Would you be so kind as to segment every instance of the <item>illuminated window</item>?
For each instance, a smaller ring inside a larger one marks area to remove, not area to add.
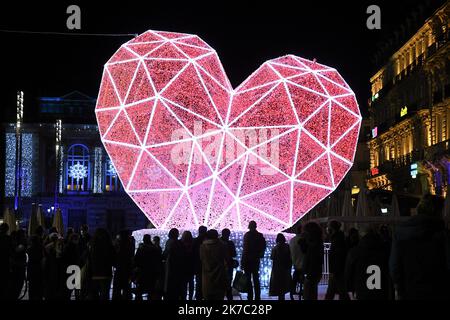
[[[372,129],[372,138],[374,138],[378,136],[378,128],[376,127]]]
[[[87,147],[81,144],[77,144],[71,146],[68,150],[67,155],[66,170],[67,186],[67,190],[72,191],[89,191],[90,178],[89,180],[90,174],[89,151]]]
[[[377,166],[378,166],[380,162],[379,159],[380,161],[379,156],[379,152],[380,151],[376,150],[374,152],[374,165]]]
[[[413,179],[415,179],[417,177],[418,171],[418,167],[417,163],[413,163],[412,165],[411,163],[410,169],[411,167],[410,171],[410,174]]]
[[[406,106],[402,108],[401,107],[400,113],[400,117],[402,117],[406,115],[407,115],[408,111],[407,106]]]
[[[111,160],[107,159],[105,163],[105,190],[110,192],[114,191],[118,191],[120,187],[120,182],[118,178],[117,172]]]

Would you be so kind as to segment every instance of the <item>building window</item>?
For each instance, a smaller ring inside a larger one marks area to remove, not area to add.
[[[385,146],[384,149],[385,160],[389,161],[390,159],[390,151],[389,146]]]
[[[105,191],[111,192],[116,191],[118,191],[120,187],[120,182],[118,178],[117,172],[111,160],[110,161],[109,157],[105,163]]]
[[[376,167],[380,165],[379,158],[379,154],[378,150],[375,150],[374,153],[374,166]]]
[[[88,191],[90,188],[90,172],[89,151],[87,147],[81,144],[77,144],[70,147],[67,152],[66,172],[67,184],[67,191]]]

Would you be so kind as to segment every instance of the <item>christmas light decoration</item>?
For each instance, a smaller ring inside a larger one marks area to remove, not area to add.
[[[37,146],[34,145],[34,137],[32,133],[22,133],[22,155],[21,174],[22,178],[21,189],[21,197],[31,197],[33,193],[33,163],[35,156],[35,150],[38,150]]]
[[[108,161],[108,167],[107,171],[108,175],[115,177],[117,174],[116,169],[115,169],[113,164],[111,160],[109,158]]]
[[[266,234],[264,235],[266,242],[266,249],[263,257],[260,262],[260,268],[259,270],[261,286],[267,288],[269,285],[272,266],[271,253],[272,249],[276,244],[276,235],[270,234]],[[135,240],[136,249],[143,242],[143,238],[145,234],[149,234],[152,239],[156,236],[160,237],[160,243],[163,249],[164,249],[166,242],[168,239],[168,233],[166,230],[146,229],[134,231],[132,235]],[[243,245],[243,240],[245,232],[239,231],[232,231],[230,235],[230,240],[233,241],[236,247],[236,259],[240,263],[242,255]],[[288,242],[289,242],[293,235],[286,233],[285,236]],[[198,235],[198,231],[192,230],[191,232],[194,238]],[[183,231],[185,230],[181,230],[180,235]]]
[[[98,147],[95,147],[94,152],[94,165],[93,186],[93,193],[102,193],[102,160],[102,148]]]
[[[290,55],[267,61],[236,89],[232,88],[215,51],[197,36],[179,33],[148,31],[121,46],[105,65],[96,108],[96,115],[101,138],[126,191],[157,228],[166,229],[173,227],[193,229],[202,224],[219,229],[227,227],[233,230],[245,230],[251,220],[257,221],[260,230],[274,233],[288,228],[334,190],[352,166],[361,122],[361,115],[353,92],[336,70],[316,62]]]
[[[33,160],[35,157],[34,150],[37,148],[33,148],[34,138],[32,133],[25,133],[21,134],[22,156],[21,166],[19,170],[22,179],[21,188],[21,197],[31,197],[33,193]],[[15,165],[16,163],[16,140],[15,133],[5,133],[5,140],[6,153],[5,166],[5,197],[14,197],[14,188],[16,181]]]
[[[78,180],[76,181],[83,179],[87,177],[87,167],[77,162],[78,163],[74,164],[69,167],[69,177],[73,177],[71,178]]]
[[[64,154],[65,150],[64,146],[61,145],[59,149],[60,153],[59,162],[60,160],[59,167],[58,179],[59,183],[59,192],[61,195],[64,191]]]
[[[15,133],[5,133],[5,145],[6,149],[5,158],[5,197],[14,197],[15,175],[16,150]]]

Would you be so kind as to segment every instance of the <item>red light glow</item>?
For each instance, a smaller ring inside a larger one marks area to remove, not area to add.
[[[219,229],[227,227],[233,230],[245,230],[250,220],[257,221],[259,229],[264,232],[275,233],[290,227],[337,187],[352,166],[361,122],[361,115],[353,92],[336,70],[321,64],[292,55],[285,56],[265,62],[236,89],[232,88],[216,52],[198,36],[168,32],[149,31],[122,45],[105,65],[96,107],[96,114],[102,141],[127,192],[155,226],[161,229],[173,228],[192,229],[202,225]]]

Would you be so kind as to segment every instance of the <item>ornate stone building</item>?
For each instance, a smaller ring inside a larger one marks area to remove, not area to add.
[[[403,46],[392,55],[384,66],[370,79],[372,95],[369,107],[372,130],[372,138],[367,142],[370,152],[370,169],[367,185],[369,189],[381,189],[419,196],[427,192],[434,194],[445,195],[450,178],[450,159],[449,150],[450,128],[450,71],[449,28],[450,6],[447,0]]]
[[[61,209],[65,227],[69,226],[77,229],[83,224],[88,224],[92,230],[99,227],[104,227],[114,234],[123,229],[137,230],[147,227],[149,223],[147,219],[125,192],[110,160],[100,140],[97,125],[93,124],[95,100],[76,91],[61,97],[40,97],[39,102],[39,114],[34,115],[35,121],[22,124],[20,129],[21,141],[20,152],[16,154],[16,123],[3,123],[3,136],[5,147],[2,181],[2,195],[4,206],[17,209],[19,221],[26,226],[34,204],[40,204],[49,226],[56,207]],[[17,202],[15,187],[18,178],[20,182],[20,196]],[[58,124],[61,120],[61,131],[57,141]],[[19,162],[15,160],[17,154],[21,155]],[[58,145],[59,157],[55,150],[55,145]]]

